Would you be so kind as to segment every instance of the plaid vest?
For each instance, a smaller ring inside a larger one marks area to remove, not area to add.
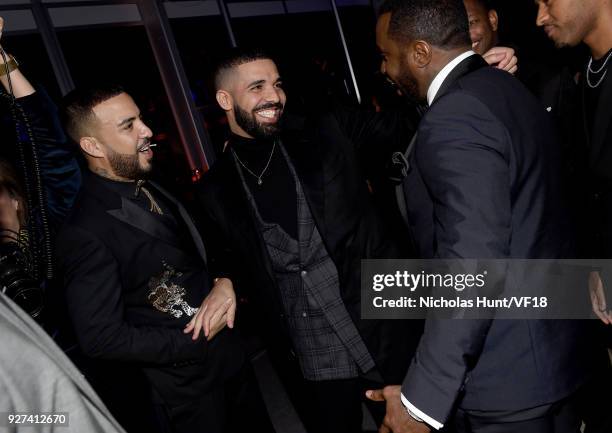
[[[236,166],[255,215],[269,256],[276,281],[280,291],[280,296],[292,341],[305,379],[316,381],[353,378],[374,368],[375,364],[347,310],[340,295],[339,281],[336,267],[327,252],[313,218],[294,168],[281,144],[277,142],[296,184],[298,227],[298,240],[293,239],[278,224],[263,221],[238,162]]]

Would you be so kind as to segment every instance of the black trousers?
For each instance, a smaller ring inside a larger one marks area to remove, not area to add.
[[[379,427],[385,414],[385,403],[373,402],[365,398],[365,391],[369,389],[378,389],[383,387],[382,378],[378,379],[376,373],[371,373],[368,378],[362,377],[357,378],[320,381],[310,381],[304,379],[296,359],[283,359],[280,363],[278,358],[271,357],[276,371],[282,381],[290,400],[308,433],[357,433],[362,432],[362,423],[363,415],[362,406],[364,402]]]
[[[304,388],[305,394],[302,408],[297,408],[307,431],[311,433],[357,433],[362,432],[362,421],[363,417],[362,402],[365,402],[377,425],[380,425],[385,413],[385,408],[384,404],[373,402],[365,398],[365,390],[381,388],[382,384],[374,384],[370,381],[362,378],[349,379],[322,381],[306,381]]]
[[[160,430],[165,433],[239,433],[248,432],[275,433],[252,369],[249,364],[241,373],[224,384],[203,394],[198,399],[179,406],[169,407],[165,405],[156,406],[157,419]]]
[[[581,419],[577,406],[576,395],[562,401],[547,405],[521,411],[507,412],[501,412],[494,414],[484,412],[466,411],[458,409],[453,422],[456,433],[580,433]]]

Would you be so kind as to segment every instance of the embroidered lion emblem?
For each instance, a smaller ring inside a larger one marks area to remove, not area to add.
[[[162,262],[165,269],[161,275],[152,277],[149,281],[148,285],[149,289],[149,293],[147,297],[148,301],[158,310],[171,315],[176,318],[180,318],[184,314],[190,317],[196,313],[197,309],[188,305],[184,298],[186,290],[170,280],[176,277],[181,277],[182,273],[177,271],[166,263]]]

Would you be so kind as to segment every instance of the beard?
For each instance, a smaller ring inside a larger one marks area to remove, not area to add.
[[[264,124],[259,122],[256,117],[255,112],[265,109],[283,109],[283,105],[279,103],[267,103],[256,107],[250,112],[243,109],[238,105],[234,104],[234,110],[236,122],[247,134],[257,139],[269,139],[278,137],[281,131],[280,124],[280,117],[278,122],[274,124]]]
[[[109,152],[107,156],[109,163],[115,175],[128,179],[136,180],[139,179],[146,178],[152,169],[152,162],[146,167],[141,166],[138,153],[132,154],[124,154],[116,152],[109,148]]]
[[[395,81],[395,83],[402,93],[408,100],[410,102],[416,103],[420,103],[425,100],[419,94],[418,83],[410,73],[408,67],[402,57],[400,65],[400,72]]]

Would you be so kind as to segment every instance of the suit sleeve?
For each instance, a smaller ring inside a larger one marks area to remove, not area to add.
[[[378,112],[335,105],[333,111],[334,116],[337,120],[340,127],[353,144],[356,150],[365,157],[369,157],[384,154],[389,154],[394,150],[405,148],[416,130],[419,116],[416,109],[404,112],[396,111]]]
[[[208,198],[209,191],[205,191],[201,188],[196,195],[197,209],[194,213],[198,228],[207,247],[208,262],[207,266],[212,276],[217,277],[223,277],[231,279],[234,284],[235,291],[239,289],[236,283],[239,275],[236,275],[233,264],[237,262],[234,257],[234,252],[230,243],[225,237],[223,228],[214,214],[213,209],[216,205],[214,201]]]
[[[178,328],[133,326],[125,320],[119,269],[118,263],[105,244],[90,232],[74,226],[67,226],[62,231],[58,240],[58,252],[59,260],[64,276],[65,299],[79,345],[86,355],[94,358],[162,365],[178,363],[204,361],[207,351],[207,343],[205,338],[200,338],[194,342],[189,334],[183,334],[182,329]]]
[[[507,129],[478,99],[463,92],[454,92],[436,102],[424,119],[420,129],[416,150],[417,163],[434,205],[435,257],[444,259],[461,258],[503,259],[509,256],[511,212],[509,159],[510,141]],[[447,420],[471,368],[478,360],[492,320],[435,320],[428,320],[415,357],[402,386],[402,394],[414,407],[440,423]]]

